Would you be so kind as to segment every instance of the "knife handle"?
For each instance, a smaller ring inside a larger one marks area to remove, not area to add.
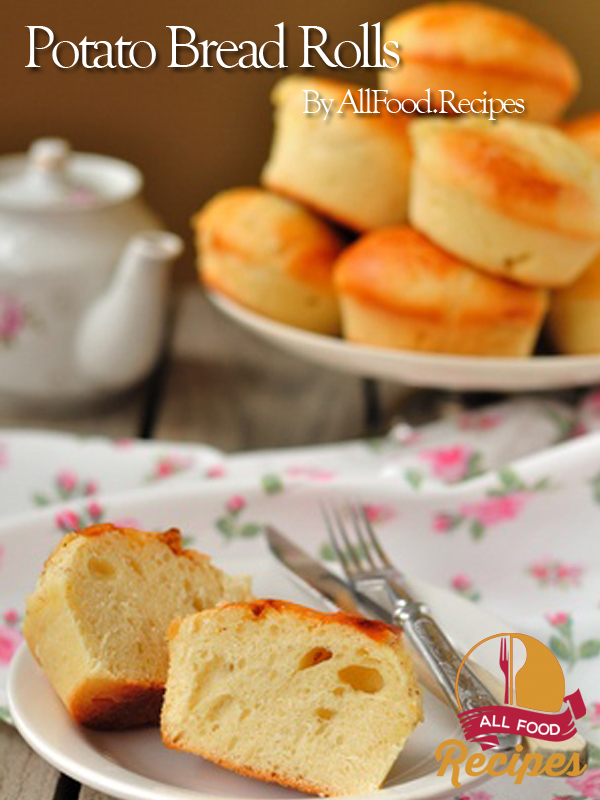
[[[401,627],[438,682],[448,701],[458,715],[461,711],[455,692],[455,680],[462,660],[448,639],[424,606],[417,603],[407,604],[400,600],[395,606],[393,614],[394,622]],[[458,686],[463,711],[484,706],[497,705],[496,699],[465,663],[460,673]],[[520,737],[510,735],[498,734],[499,749],[512,749],[520,742]]]

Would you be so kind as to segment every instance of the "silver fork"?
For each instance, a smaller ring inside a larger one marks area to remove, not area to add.
[[[412,596],[403,576],[394,566],[383,549],[362,506],[351,502],[344,507],[352,521],[348,524],[339,508],[322,505],[321,509],[331,546],[344,571],[350,587],[359,595],[384,594],[391,608],[394,622],[401,627],[436,679],[456,713],[480,707],[497,705],[497,701],[466,664],[460,672],[458,687],[462,708],[457,701],[455,690],[455,681],[462,659],[430,614],[428,608]],[[498,743],[492,749],[504,751],[513,750],[521,741],[521,737],[513,734],[497,734]]]

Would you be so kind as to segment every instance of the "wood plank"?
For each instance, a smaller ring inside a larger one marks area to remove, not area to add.
[[[217,310],[194,288],[184,292],[175,324],[173,355],[165,389],[165,398],[155,434],[159,438],[187,441],[202,441],[228,451],[304,445],[354,438],[365,434],[363,386],[358,378],[316,366],[288,354],[248,333]],[[401,387],[386,387],[382,395],[387,413],[406,392]]]
[[[144,391],[142,387],[134,391],[110,401],[102,406],[64,414],[39,410],[30,410],[0,405],[0,428],[22,428],[61,431],[83,435],[94,435],[121,438],[135,436],[138,430],[144,402]]]
[[[109,796],[103,793],[97,791],[86,786],[82,785],[79,796],[79,800],[106,800]]]
[[[57,780],[57,772],[33,752],[20,736],[15,729],[0,722],[0,797],[4,800],[44,800],[54,797]]]

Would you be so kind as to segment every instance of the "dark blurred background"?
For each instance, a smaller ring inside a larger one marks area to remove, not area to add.
[[[361,23],[382,21],[401,10],[421,3],[398,0],[288,0],[281,2],[262,0],[173,0],[169,2],[106,0],[101,3],[84,3],[79,0],[31,0],[4,4],[0,32],[0,153],[22,151],[36,137],[53,135],[68,138],[76,149],[110,154],[134,162],[146,174],[146,196],[172,229],[189,238],[189,218],[210,195],[228,186],[255,182],[268,150],[271,124],[269,89],[285,72],[278,69],[169,69],[171,33],[166,25],[187,25],[195,29],[198,40],[253,40],[259,44],[276,36],[275,24],[285,21],[287,33],[286,44],[288,71],[296,71],[302,60],[302,34],[297,25],[322,25],[335,43],[348,39],[361,42]],[[500,0],[493,5],[518,11],[562,40],[578,59],[583,77],[582,92],[569,113],[600,107],[600,49],[597,44],[600,4],[597,0]],[[60,69],[50,62],[50,50],[40,54],[41,69],[28,69],[29,25],[45,25],[53,30],[56,42],[64,39],[79,42],[85,35],[91,40],[150,40],[162,56],[159,64],[149,69]],[[376,76],[372,70],[335,70],[335,77],[374,86]],[[188,246],[186,261],[189,273],[193,253]],[[309,72],[326,72],[320,67]]]

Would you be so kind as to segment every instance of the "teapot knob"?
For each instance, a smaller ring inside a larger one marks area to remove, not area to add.
[[[37,170],[48,172],[58,172],[63,170],[67,162],[71,152],[71,148],[69,142],[61,138],[43,138],[35,141],[31,146],[29,152],[29,157],[31,165]]]

